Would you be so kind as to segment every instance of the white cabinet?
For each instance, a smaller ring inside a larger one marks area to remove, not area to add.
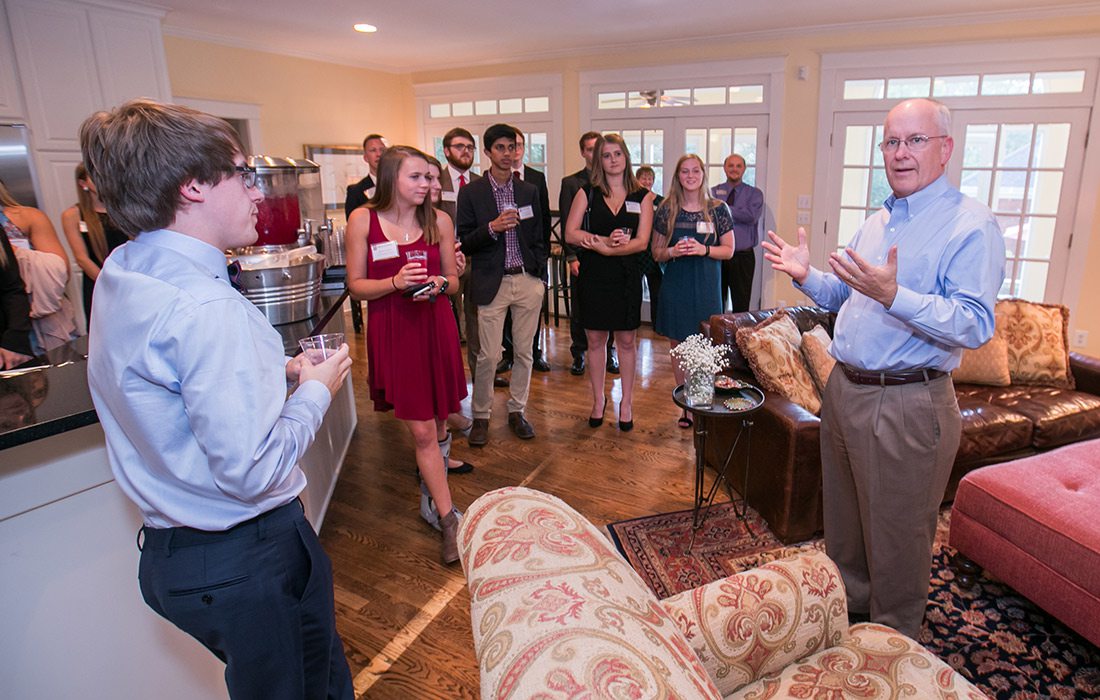
[[[91,114],[137,96],[168,100],[171,94],[160,28],[162,12],[135,5],[113,4],[111,8],[69,0],[3,0],[6,8],[34,150],[79,150],[79,125]]]
[[[7,17],[2,4],[0,4],[0,118],[15,121],[23,121],[25,117],[22,99],[20,94],[18,76]]]

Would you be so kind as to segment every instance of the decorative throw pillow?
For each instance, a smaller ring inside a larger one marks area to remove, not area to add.
[[[802,358],[800,350],[801,338],[796,325],[786,313],[781,310],[753,327],[738,329],[736,336],[737,345],[748,362],[756,378],[765,388],[790,400],[816,415],[820,413],[821,403],[820,398]]]
[[[801,335],[801,352],[813,381],[819,393],[823,394],[830,375],[837,361],[829,354],[828,348],[832,340],[824,327],[819,324]]]
[[[1008,346],[1003,336],[998,332],[985,344],[975,349],[968,349],[963,352],[961,364],[952,374],[953,381],[957,383],[967,383],[997,386],[1009,386],[1012,382],[1009,367]]]
[[[1004,339],[1007,347],[1008,365],[1012,383],[1047,385],[1072,389],[1075,385],[1073,376],[1069,369],[1069,349],[1068,336],[1069,312],[1066,306],[1032,302],[1020,299],[1008,299],[997,302],[995,309],[996,321],[996,334]]]

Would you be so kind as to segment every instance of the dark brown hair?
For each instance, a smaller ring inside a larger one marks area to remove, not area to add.
[[[629,150],[623,138],[619,134],[612,133],[605,135],[600,135],[595,145],[593,156],[593,163],[591,171],[591,182],[593,190],[599,190],[606,196],[611,194],[610,187],[602,166],[602,151],[605,145],[609,143],[620,146],[626,162],[622,178],[623,184],[628,194],[640,189],[643,189],[636,179],[631,162]]]
[[[205,184],[215,184],[235,173],[235,158],[243,153],[243,147],[234,129],[224,120],[187,107],[140,98],[125,103],[110,112],[100,112],[89,117],[81,126],[80,134],[83,162],[112,221],[131,238],[141,232],[164,228],[171,224],[183,203],[179,190],[190,179]]]

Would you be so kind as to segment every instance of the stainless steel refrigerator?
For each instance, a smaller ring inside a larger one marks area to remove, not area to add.
[[[27,127],[21,124],[0,124],[0,178],[17,202],[23,205],[38,207],[31,167],[31,158],[29,153]]]

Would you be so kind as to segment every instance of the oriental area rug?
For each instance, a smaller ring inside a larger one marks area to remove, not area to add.
[[[930,594],[919,642],[995,699],[1010,700],[1100,698],[1100,650],[999,581],[981,576],[969,591],[958,587],[950,563],[956,551],[946,544],[949,525],[949,511],[942,512],[934,549]],[[692,511],[688,510],[611,523],[608,527],[613,543],[658,597],[662,598],[789,555],[803,548],[825,549],[821,539],[785,546],[770,533],[765,522],[750,508],[744,522],[737,518],[729,502],[713,506],[690,551]]]

